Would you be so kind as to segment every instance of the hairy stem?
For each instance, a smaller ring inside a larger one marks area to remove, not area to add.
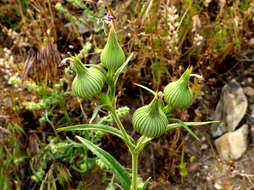
[[[138,163],[138,157],[139,153],[133,153],[132,151],[132,181],[131,190],[137,190],[137,179]]]
[[[119,118],[117,114],[116,115],[116,111],[115,109],[111,111],[112,116],[114,120],[117,124],[117,125],[121,131],[124,138],[124,141],[130,150],[131,151],[133,150],[135,146],[130,139],[126,131]]]

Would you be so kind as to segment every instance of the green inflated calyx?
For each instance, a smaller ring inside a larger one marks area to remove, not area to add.
[[[125,55],[123,51],[118,42],[116,34],[113,28],[111,28],[108,38],[107,42],[101,54],[101,55],[100,59],[103,66],[110,70],[115,70],[119,68],[125,61]]]
[[[73,61],[72,66],[74,70],[77,74],[74,79],[72,85],[72,91],[73,95],[78,97],[81,98],[91,98],[99,94],[101,91],[103,87],[105,81],[105,77],[101,71],[93,67],[91,68],[87,68],[83,65],[79,59],[75,58],[74,59],[74,63]]]
[[[168,122],[166,115],[164,113],[161,108],[162,102],[162,100],[156,96],[152,102],[148,105],[144,106],[140,108],[135,111],[133,117],[132,121],[134,129],[137,131],[141,134],[148,137],[157,137],[162,135],[166,130]]]
[[[189,83],[190,75],[192,71],[192,67],[189,67],[182,75],[179,80],[170,83],[165,87],[164,92],[164,98],[167,103],[174,109],[179,108],[184,108],[190,105],[192,101],[192,93],[188,85]]]

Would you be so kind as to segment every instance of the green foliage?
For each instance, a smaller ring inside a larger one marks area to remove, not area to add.
[[[124,139],[123,135],[121,134],[120,130],[114,128],[110,126],[101,124],[82,124],[78,125],[70,126],[66,127],[57,129],[60,131],[72,131],[79,130],[77,131],[84,130],[91,130],[105,132],[110,133],[123,139]],[[129,138],[131,138],[130,136]]]
[[[239,6],[242,12],[243,11],[244,12],[246,10],[247,6],[250,1],[251,0],[242,0],[239,2]]]
[[[77,18],[70,13],[69,12],[68,10],[64,8],[60,2],[58,2],[55,7],[58,11],[65,15],[65,17],[69,20],[74,23],[77,22],[83,23],[82,22],[84,21],[82,20]]]
[[[166,72],[167,69],[165,63],[163,62],[154,61],[152,65],[153,73],[153,82],[154,80],[157,84],[157,86],[159,86],[161,78],[161,75]]]
[[[72,14],[72,12],[65,8],[63,6],[60,2],[56,3],[55,8],[61,13],[71,22],[76,24],[79,29],[80,34],[81,33],[92,30],[96,32],[100,32],[103,29],[101,24],[101,20],[97,18],[102,18],[104,13],[104,8],[102,7],[98,7],[98,10],[95,11],[93,10],[82,1],[78,0],[68,0],[68,3],[72,5],[78,9],[80,9],[82,10],[82,14],[79,16],[74,16],[74,14]],[[93,23],[93,27],[91,28],[84,28],[84,25],[87,26],[91,23]]]
[[[188,171],[186,169],[186,164],[184,162],[184,146],[183,146],[181,159],[181,163],[179,164],[180,174],[182,177],[186,177],[188,175]]]
[[[26,12],[27,8],[28,10],[29,4],[29,0],[17,0],[19,1],[19,5],[20,5],[23,12]]]
[[[0,185],[1,189],[5,190],[9,190],[12,189],[13,183],[13,178],[10,177],[14,175],[15,182],[16,180],[17,189],[21,189],[21,181],[20,177],[18,173],[18,167],[23,163],[24,163],[26,157],[23,153],[22,148],[18,140],[23,136],[26,135],[23,130],[19,125],[13,123],[9,123],[8,122],[6,134],[7,132],[7,137],[1,138],[0,141],[0,158],[2,161],[0,164]]]
[[[76,7],[82,9],[87,9],[87,7],[82,1],[78,0],[66,0],[70,3],[71,3]]]
[[[73,141],[69,140],[61,140],[57,137],[49,137],[49,144],[43,143],[40,151],[38,155],[34,156],[30,162],[30,167],[33,171],[33,175],[31,178],[34,182],[40,183],[40,187],[43,188],[46,186],[50,187],[50,189],[54,188],[57,181],[62,187],[69,186],[71,181],[71,172],[76,172],[83,176],[90,174],[91,169],[96,163],[96,158],[88,157],[87,150],[85,150],[83,146]],[[100,134],[96,139],[95,134],[90,133],[88,138],[91,142],[95,142],[100,141],[102,136]],[[50,167],[47,165],[50,164]]]
[[[114,175],[120,180],[122,184],[124,189],[126,190],[130,189],[131,181],[129,175],[129,173],[125,170],[121,164],[114,159],[110,154],[104,151],[104,150],[93,144],[89,141],[81,137],[77,136],[78,139],[97,156],[109,167]]]
[[[60,120],[63,123],[67,123],[71,122],[69,115],[65,106],[66,97],[70,94],[69,90],[64,88],[68,83],[69,74],[67,72],[65,76],[65,77],[61,78],[59,82],[59,83],[54,84],[52,88],[51,88],[44,84],[26,83],[25,82],[24,88],[28,90],[32,93],[35,93],[36,95],[41,97],[41,99],[36,102],[32,101],[28,102],[23,102],[24,105],[27,110],[43,110],[43,114],[40,119],[39,117],[40,124],[44,124],[48,122],[54,129],[55,124],[52,124],[56,122],[55,121],[59,116],[59,112],[63,113],[65,122]],[[20,79],[16,78],[10,80],[12,83],[21,86]],[[58,126],[61,123],[57,123]]]

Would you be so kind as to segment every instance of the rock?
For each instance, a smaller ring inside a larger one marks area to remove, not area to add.
[[[202,142],[206,141],[206,137],[204,136],[201,137],[201,142]]]
[[[254,104],[250,105],[250,110],[253,111],[254,111]]]
[[[250,85],[253,81],[253,78],[251,77],[250,76],[247,80],[249,83]]]
[[[250,46],[251,45],[254,45],[254,38],[251,38],[249,41]]]
[[[221,157],[222,158],[225,160],[238,160],[243,154],[247,149],[248,143],[248,126],[249,125],[245,124],[242,126],[237,130],[233,132],[228,132],[222,136],[217,139],[216,138],[215,145],[217,150]]]
[[[214,186],[214,188],[218,190],[223,189],[221,185],[217,183],[215,183]]]
[[[1,141],[2,140],[10,135],[10,134],[9,130],[4,128],[0,126],[0,143]]]
[[[221,96],[218,104],[217,105],[215,113],[214,120],[217,120],[222,121],[218,124],[213,124],[211,128],[212,136],[215,137],[221,136],[223,134],[227,132],[234,131],[237,126],[240,122],[246,113],[248,104],[247,99],[243,91],[243,90],[237,81],[233,80],[228,84],[223,87],[222,90]]]
[[[245,87],[244,89],[244,93],[248,96],[254,96],[254,89],[248,86],[249,87]]]
[[[204,150],[208,149],[208,145],[206,144],[202,144],[200,148],[200,150]]]
[[[250,114],[251,118],[254,118],[254,104],[250,106],[250,111],[251,113]],[[252,126],[251,125],[251,127],[252,127]],[[253,125],[253,127],[254,127],[254,126]]]
[[[251,113],[251,117],[254,118],[254,109]]]

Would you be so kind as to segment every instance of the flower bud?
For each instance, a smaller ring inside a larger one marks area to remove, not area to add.
[[[142,107],[136,110],[134,113],[132,121],[134,127],[139,133],[148,137],[157,137],[162,135],[166,130],[168,122],[167,118],[163,111],[162,112],[161,106],[162,100],[156,97],[150,104]]]
[[[190,76],[192,69],[192,67],[191,67],[187,69],[178,80],[170,83],[165,87],[164,92],[164,98],[165,100],[173,109],[178,108],[184,108],[190,105],[192,101],[192,93],[188,85]]]
[[[101,55],[100,59],[103,66],[110,70],[115,70],[119,68],[124,62],[125,60],[125,56],[123,51],[118,42],[116,34],[113,28],[110,31],[107,42],[101,54]]]
[[[104,85],[105,80],[105,76],[104,75],[101,71],[96,68],[92,67],[87,69],[79,60],[74,60],[73,64],[74,70],[75,70],[77,74],[72,84],[72,89],[73,95],[82,98],[91,98],[100,93]]]

